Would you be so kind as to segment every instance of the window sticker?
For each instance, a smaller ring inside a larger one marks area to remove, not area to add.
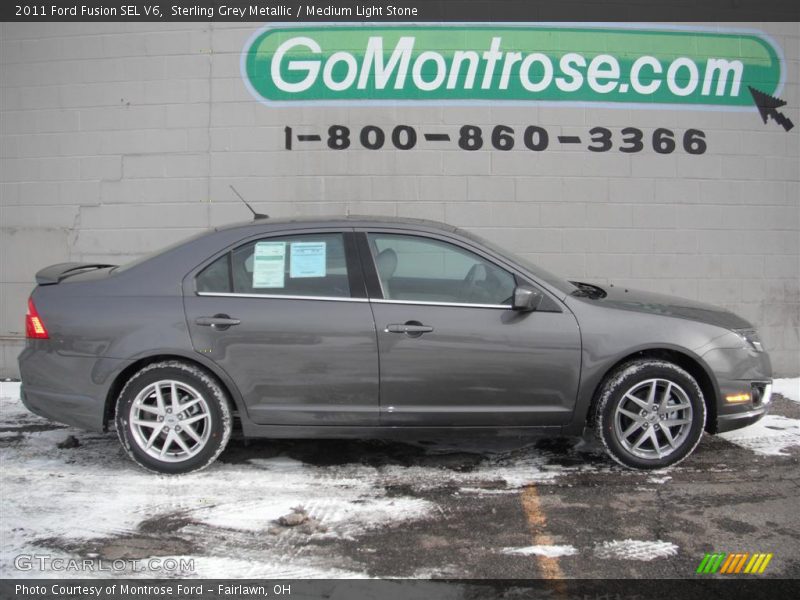
[[[290,278],[301,278],[326,277],[326,242],[297,242],[291,244]]]
[[[286,246],[286,242],[257,242],[255,246],[253,269],[253,288],[285,288],[285,268]]]

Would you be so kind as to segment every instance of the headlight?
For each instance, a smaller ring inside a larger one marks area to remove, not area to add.
[[[757,331],[753,329],[746,329],[744,330],[734,330],[735,333],[749,346],[758,352],[763,352],[764,349]]]

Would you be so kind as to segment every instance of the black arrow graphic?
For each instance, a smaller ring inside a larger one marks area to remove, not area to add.
[[[760,91],[748,85],[748,87],[754,102],[764,123],[766,124],[770,116],[787,131],[791,130],[795,126],[790,119],[776,109],[786,105],[787,102]]]

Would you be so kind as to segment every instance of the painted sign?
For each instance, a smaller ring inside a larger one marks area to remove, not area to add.
[[[447,26],[359,26],[269,27],[254,35],[242,53],[242,74],[251,92],[263,102],[394,102],[403,101],[554,102],[723,107],[730,109],[754,107],[753,89],[770,96],[779,94],[784,75],[780,51],[770,40],[760,34],[717,31],[556,26],[495,26],[466,24]]]

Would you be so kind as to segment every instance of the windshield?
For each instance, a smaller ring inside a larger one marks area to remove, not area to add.
[[[504,256],[528,270],[535,276],[567,294],[575,292],[578,288],[570,282],[552,273],[530,261],[473,233],[458,229],[459,233],[485,246],[499,255]]]

